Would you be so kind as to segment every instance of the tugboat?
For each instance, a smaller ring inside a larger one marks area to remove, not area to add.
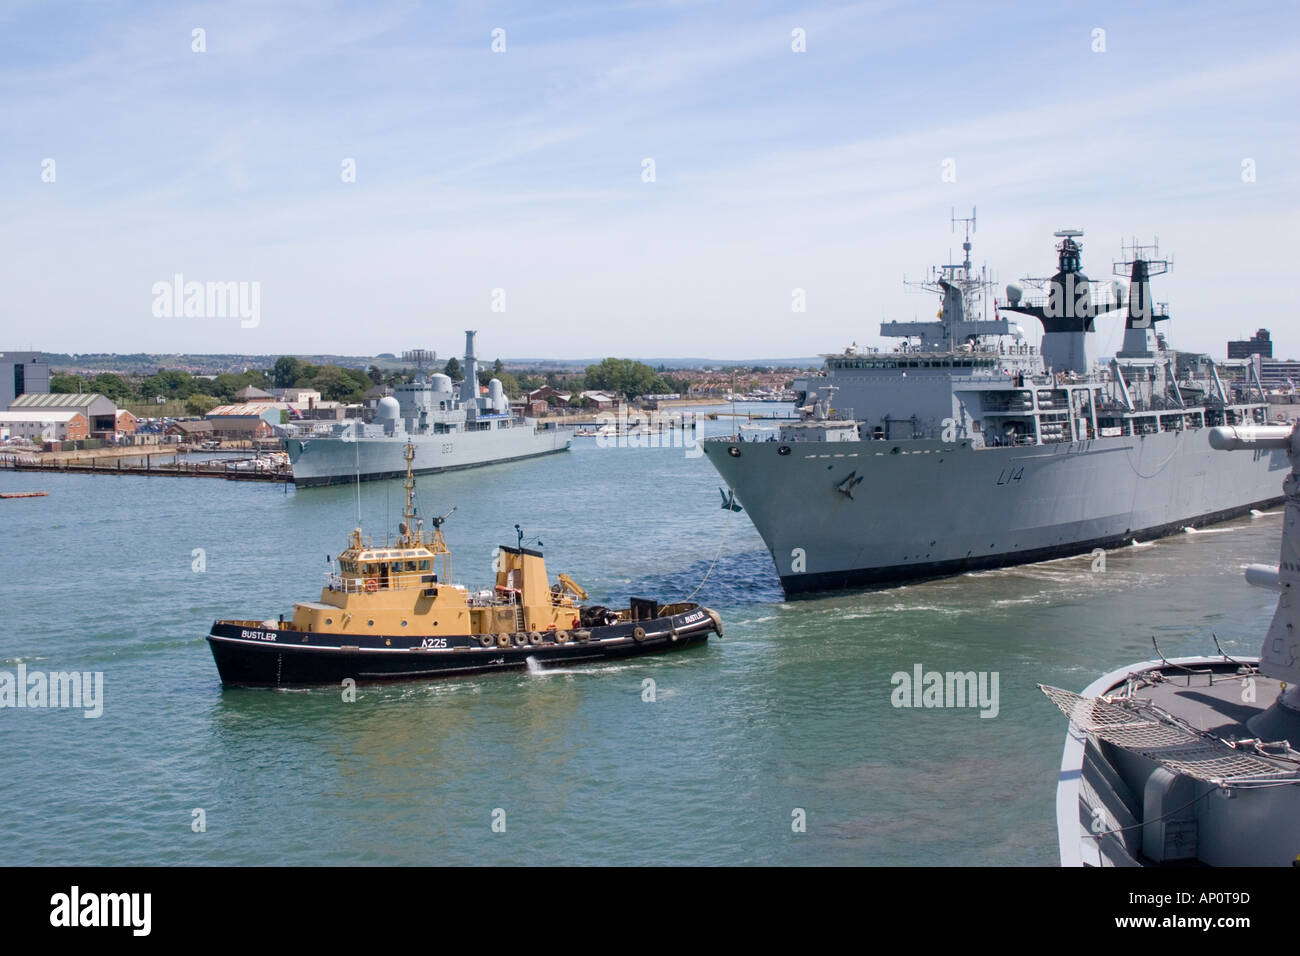
[[[1300,866],[1300,609],[1294,594],[1300,583],[1300,433],[1295,426],[1217,427],[1210,431],[1209,442],[1214,449],[1252,451],[1257,458],[1276,451],[1286,451],[1293,468],[1282,484],[1286,503],[1279,565],[1249,565],[1244,574],[1249,583],[1281,593],[1258,657],[1209,656],[1151,660],[1115,670],[1097,679],[1080,694],[1043,684],[1039,687],[1070,719],[1057,787],[1058,838],[1062,866]]]
[[[289,620],[216,620],[207,638],[223,684],[239,686],[292,686],[429,678],[528,667],[530,661],[543,666],[618,659],[681,649],[706,642],[710,633],[724,633],[719,613],[696,603],[661,604],[652,599],[632,598],[627,609],[615,610],[596,604],[578,604],[589,596],[565,573],[550,583],[542,551],[523,547],[522,532],[516,547],[500,547],[494,588],[472,592],[451,580],[451,555],[441,528],[450,513],[432,519],[433,532],[427,534],[415,508],[412,463],[416,449],[406,446],[406,504],[395,547],[374,544],[363,537],[359,523],[317,600],[297,602]]]

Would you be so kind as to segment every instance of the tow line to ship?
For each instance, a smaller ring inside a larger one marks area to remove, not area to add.
[[[707,581],[717,563],[726,540],[733,511],[727,508],[727,514],[721,538],[713,559],[703,578],[698,586],[684,599],[683,603],[690,602]],[[728,489],[731,495],[731,500],[734,501],[734,488],[730,487]]]

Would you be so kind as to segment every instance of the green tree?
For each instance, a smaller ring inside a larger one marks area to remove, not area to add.
[[[296,385],[299,377],[309,366],[300,359],[290,356],[282,356],[276,360],[271,371],[271,379],[276,388],[288,388]]]
[[[301,383],[304,387],[310,387],[319,391],[324,399],[334,401],[345,401],[356,397],[370,387],[369,378],[359,370],[345,369],[337,365],[326,365],[315,368],[313,377],[309,382]]]
[[[76,375],[64,373],[56,373],[51,375],[50,382],[50,392],[55,393],[79,393],[92,391],[85,379]]]
[[[462,379],[463,375],[460,364],[457,358],[453,356],[448,361],[444,367],[443,372],[454,381]]]
[[[157,374],[143,379],[139,389],[139,394],[144,401],[152,401],[155,396],[160,395],[170,399],[184,399],[200,391],[197,383],[188,372],[161,370]]]
[[[116,403],[123,403],[129,400],[134,395],[134,390],[126,378],[120,375],[109,373],[101,373],[91,379],[87,391],[97,392],[104,395]]]
[[[185,407],[187,414],[195,416],[202,416],[212,409],[218,406],[219,402],[216,398],[210,395],[200,394],[196,394],[189,397],[185,400]]]
[[[651,367],[643,363],[627,359],[606,358],[599,365],[589,366],[585,373],[585,389],[607,391],[619,394],[629,400],[643,395],[662,391],[664,384]]]

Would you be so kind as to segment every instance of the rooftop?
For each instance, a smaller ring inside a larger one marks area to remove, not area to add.
[[[82,414],[79,410],[74,409],[66,410],[21,410],[0,411],[0,422],[65,422],[70,421],[75,417]]]
[[[111,401],[100,393],[26,393],[15,399],[10,405],[10,409],[21,408],[85,408],[99,401]]]

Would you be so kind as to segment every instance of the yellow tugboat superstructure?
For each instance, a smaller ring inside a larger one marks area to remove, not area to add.
[[[224,683],[273,684],[317,683],[352,676],[362,679],[393,679],[523,666],[531,659],[541,662],[617,658],[678,648],[705,641],[709,633],[721,634],[721,620],[717,613],[693,603],[662,604],[634,597],[626,610],[578,604],[589,595],[565,573],[550,582],[542,552],[524,547],[520,531],[518,546],[497,549],[494,587],[474,592],[452,581],[452,559],[441,527],[454,510],[431,520],[431,532],[417,513],[413,472],[414,445],[406,445],[406,502],[395,545],[378,545],[364,537],[358,522],[317,600],[296,602],[290,620],[217,620],[208,638]],[[427,654],[395,657],[406,652],[447,652],[443,655]]]
[[[494,595],[471,597],[467,588],[451,582],[451,554],[441,528],[447,516],[434,519],[432,533],[426,533],[416,513],[412,469],[414,446],[407,444],[406,508],[395,547],[377,547],[365,540],[359,527],[350,534],[348,548],[338,556],[338,572],[330,575],[318,602],[297,602],[291,623],[295,630],[336,634],[404,632],[422,636],[490,635],[572,630],[579,627],[578,608],[568,587],[549,584],[543,554],[522,547],[499,549]]]

